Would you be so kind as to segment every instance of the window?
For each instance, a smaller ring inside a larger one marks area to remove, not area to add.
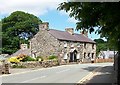
[[[94,49],[94,44],[92,44],[92,49]]]
[[[94,57],[94,53],[92,53],[92,60]]]
[[[88,53],[88,57],[90,57],[90,53]]]
[[[84,48],[86,48],[86,43],[84,43]]]
[[[86,53],[84,53],[84,59],[86,57]]]
[[[67,48],[67,43],[64,43],[64,48]]]

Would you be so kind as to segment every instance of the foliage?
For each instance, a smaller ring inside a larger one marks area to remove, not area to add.
[[[11,63],[19,63],[21,61],[16,57],[12,57],[7,60]]]
[[[93,41],[95,41],[97,45],[96,48],[96,54],[98,55],[100,51],[105,51],[109,50],[113,51],[116,50],[113,45],[112,47],[109,42],[108,44],[108,41],[104,41],[103,39],[96,39]]]
[[[50,59],[48,60],[57,59],[57,56],[51,55],[53,56],[49,56],[48,59]]]
[[[93,40],[97,43],[105,43],[108,42],[103,40],[103,39],[95,39]]]
[[[26,67],[22,65],[15,64],[11,66],[13,67],[11,68],[26,68]]]
[[[59,5],[58,10],[65,10],[67,13],[69,10],[70,14],[69,13],[70,17],[74,17],[77,21],[78,20],[76,29],[79,30],[87,30],[85,29],[89,30],[90,33],[94,31],[95,28],[94,27],[98,28],[97,29],[96,33],[100,34],[102,38],[103,37],[106,37],[109,41],[111,44],[112,45],[116,46],[118,49],[118,40],[120,37],[120,21],[119,23],[120,19],[120,12],[119,7],[120,9],[120,3],[107,3],[103,2],[95,3],[76,2],[64,2]],[[77,0],[73,0],[75,1]]]
[[[35,59],[29,56],[27,56],[22,60],[23,62],[30,61],[35,61]]]
[[[22,54],[19,55],[14,57],[9,58],[8,61],[12,63],[18,63],[22,61],[24,62],[27,61],[35,61],[35,59],[29,56]]]
[[[28,40],[35,35],[38,31],[39,27],[38,26],[40,22],[41,24],[41,20],[39,20],[39,18],[31,14],[20,11],[16,11],[12,13],[11,14],[11,15],[2,19],[2,53],[12,54],[13,53],[19,49],[20,43],[28,43]]]

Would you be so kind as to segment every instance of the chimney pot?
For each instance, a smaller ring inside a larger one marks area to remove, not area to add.
[[[66,28],[66,30],[65,28],[66,32],[70,33],[72,36],[74,33],[74,29],[72,28]]]
[[[49,28],[49,23],[48,22],[44,22],[39,25],[39,30],[48,30]]]
[[[86,36],[87,38],[88,36],[88,31],[84,30],[80,32],[82,34]]]
[[[21,44],[20,47],[22,50],[28,49],[28,45],[26,44]]]

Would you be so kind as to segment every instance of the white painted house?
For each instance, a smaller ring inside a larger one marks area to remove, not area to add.
[[[114,55],[118,52],[116,51],[112,51],[106,50],[108,51],[100,51],[99,56],[98,54],[98,58],[106,59],[110,58],[114,58]]]

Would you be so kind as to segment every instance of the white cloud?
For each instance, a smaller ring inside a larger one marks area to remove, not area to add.
[[[56,9],[61,2],[66,1],[64,0],[1,0],[0,7],[0,15],[2,16],[3,15],[7,15],[13,12],[18,10],[26,12],[33,14],[37,16],[42,15],[46,13],[50,10],[52,10]]]
[[[78,21],[73,18],[75,17],[70,17],[72,18],[68,18],[68,22],[77,23]]]
[[[70,17],[66,20],[69,22],[75,23],[78,22],[77,19],[76,21],[74,17]],[[70,12],[71,11],[66,12],[62,10],[63,11],[60,11],[61,16],[62,15],[66,15],[69,16]]]

